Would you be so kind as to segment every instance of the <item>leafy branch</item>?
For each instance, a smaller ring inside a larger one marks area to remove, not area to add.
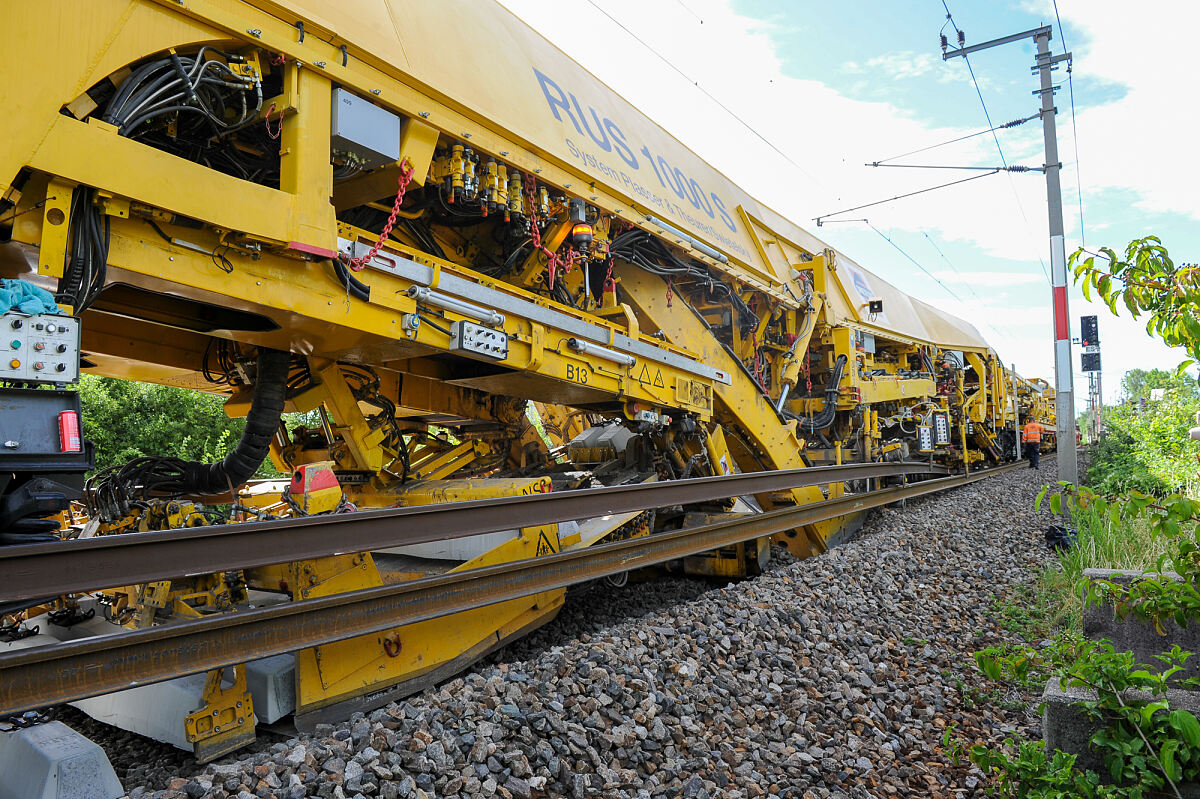
[[[1159,657],[1165,667],[1158,671],[1135,667],[1133,653],[1115,651],[1111,644],[1093,642],[1073,636],[1064,636],[1043,651],[1026,647],[992,648],[975,653],[979,669],[992,680],[1030,684],[1047,677],[1058,679],[1060,686],[1089,688],[1096,697],[1078,704],[1086,716],[1099,725],[1090,744],[1102,752],[1115,786],[1103,786],[1095,773],[1076,770],[1074,756],[1058,753],[1048,759],[1039,745],[1025,743],[999,751],[980,746],[971,747],[971,760],[993,776],[1000,796],[1089,797],[1145,797],[1148,791],[1170,788],[1178,797],[1177,784],[1200,777],[1200,722],[1190,711],[1170,707],[1167,693],[1169,682],[1191,655],[1176,647]]]
[[[1068,264],[1086,299],[1090,301],[1093,290],[1114,315],[1118,314],[1118,303],[1123,303],[1134,319],[1148,313],[1147,334],[1159,336],[1167,345],[1184,347],[1193,360],[1200,360],[1200,269],[1195,265],[1176,266],[1158,237],[1149,236],[1129,242],[1122,258],[1114,249],[1103,247],[1096,254],[1081,248],[1070,256]]]

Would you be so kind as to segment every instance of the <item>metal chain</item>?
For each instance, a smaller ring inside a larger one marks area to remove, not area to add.
[[[396,222],[407,188],[410,183],[415,170],[406,157],[401,163],[397,194],[389,217],[378,239],[365,255],[358,257],[345,259],[346,265],[353,271],[357,272],[362,270],[376,255],[388,238]]]

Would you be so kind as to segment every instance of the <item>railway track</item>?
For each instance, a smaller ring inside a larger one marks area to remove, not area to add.
[[[199,574],[460,538],[484,533],[665,506],[688,504],[839,482],[916,474],[947,474],[944,468],[923,463],[879,463],[817,467],[600,488],[380,510],[108,536],[0,548],[1,603],[184,576],[178,565],[187,564],[187,574]]]
[[[136,631],[0,654],[0,715],[11,714],[351,638],[660,563],[900,501],[956,488],[1024,465],[1017,463],[959,476],[946,477],[759,514],[753,516],[484,568]],[[520,525],[579,518],[598,508],[604,513],[822,483],[930,471],[926,464],[867,464],[704,479],[667,484],[583,491],[544,496],[316,518],[273,527],[275,535],[295,536],[276,540],[271,563],[298,556],[290,547],[308,546],[305,557],[468,535]],[[92,562],[91,575],[73,572],[70,564],[97,551],[96,539],[7,549],[0,562],[7,578],[0,597],[42,596],[62,590],[79,590],[112,580],[164,568],[156,560],[130,565],[144,554],[173,558],[195,546],[194,537],[177,533],[200,534],[209,557],[229,567],[263,544],[253,542],[261,525],[240,525],[250,531],[246,547],[238,550],[236,531],[215,528],[113,537],[109,543],[123,554]],[[400,531],[396,520],[411,516],[435,523],[431,531]],[[329,524],[338,527],[336,544],[330,543]],[[225,536],[220,546],[212,546],[214,534]]]

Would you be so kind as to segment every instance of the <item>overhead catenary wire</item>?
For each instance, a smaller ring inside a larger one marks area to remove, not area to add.
[[[989,127],[994,142],[1003,164],[1008,167],[1008,162],[1001,145],[980,87],[967,54],[965,52],[962,57],[966,65]],[[1025,223],[1027,235],[1030,230],[1030,222],[1026,214],[1015,185],[1009,176],[1009,183],[1021,215]],[[946,0],[941,0],[946,15],[946,19],[952,26],[961,40],[965,40],[965,35],[955,22]],[[1044,260],[1039,251],[1038,258],[1039,263],[1048,283],[1051,282],[1050,276]]]
[[[963,278],[964,284],[980,304],[982,306],[986,305],[966,275],[955,266],[953,262],[949,259],[928,232],[923,230],[922,233],[937,252],[942,259],[950,268],[954,272]],[[1002,339],[1004,338],[1004,334],[990,323],[985,323],[988,327]]]
[[[902,248],[894,241],[871,223],[867,222],[868,226],[917,267],[940,286],[950,295],[960,302],[963,302],[962,298]]]
[[[956,185],[996,174],[1001,170],[993,167],[992,171],[966,178],[926,188],[874,202],[826,214],[813,218],[817,223],[818,227],[822,225],[827,217],[833,216],[875,206]]]
[[[1014,128],[1040,116],[1036,113],[1021,119],[1014,120],[992,127],[942,142],[924,147],[898,155],[872,162],[872,165],[880,165],[884,163],[963,141],[998,130]]]
[[[591,5],[659,59],[700,91],[756,137],[812,181],[828,191],[830,190],[817,178],[801,166],[750,124],[677,66],[601,6],[594,0],[587,1]]]
[[[1073,146],[1075,158],[1075,173],[1080,224],[1080,240],[1081,246],[1086,246],[1086,242],[1081,184],[1080,166],[1072,72],[1074,67],[1069,60],[1067,67],[1067,82],[1069,91],[1071,112]],[[1057,0],[1053,0],[1053,4],[1060,36],[1065,54],[1069,51],[1057,5]]]
[[[978,171],[985,171],[990,170],[1016,173],[1033,172],[1044,172],[1044,167],[1034,167],[1022,165],[990,166],[960,165],[937,165],[915,164],[890,164],[879,162],[864,163],[865,166],[888,168],[933,169],[944,169]]]

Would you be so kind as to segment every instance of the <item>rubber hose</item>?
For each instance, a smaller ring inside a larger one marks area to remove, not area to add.
[[[335,274],[342,285],[348,290],[350,294],[358,299],[365,301],[369,301],[370,291],[370,287],[355,278],[343,261],[339,258],[331,259]]]
[[[286,398],[286,387],[291,357],[289,352],[259,348],[253,397],[244,431],[236,447],[220,463],[206,464],[191,461],[185,465],[185,490],[205,494],[219,494],[238,486],[253,476],[268,455],[271,442],[278,430]]]
[[[847,360],[846,355],[841,355],[837,359],[831,376],[825,391],[825,406],[817,415],[811,418],[800,417],[799,428],[810,432],[820,430],[832,423],[836,414],[838,389]]]

